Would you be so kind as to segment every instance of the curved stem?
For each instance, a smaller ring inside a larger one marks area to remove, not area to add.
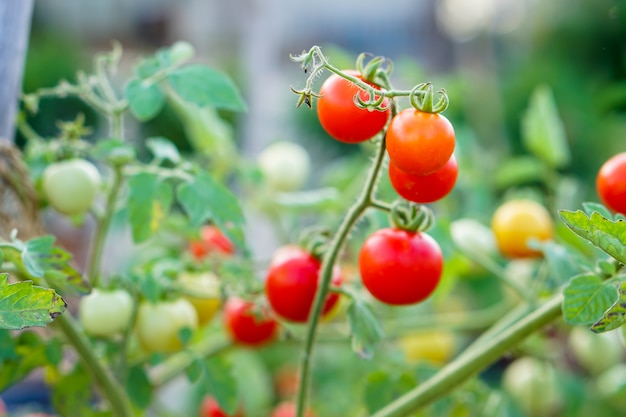
[[[122,167],[115,166],[113,170],[113,183],[108,195],[104,212],[102,217],[98,219],[91,251],[87,269],[88,273],[87,277],[94,287],[98,285],[100,265],[107,236],[112,218],[113,218],[115,206],[123,181]]]
[[[303,353],[300,366],[300,384],[297,399],[297,417],[303,417],[306,404],[306,398],[308,390],[311,359],[314,343],[323,305],[329,291],[332,275],[332,269],[343,246],[355,224],[371,204],[386,152],[385,137],[380,143],[374,160],[367,177],[362,193],[346,214],[335,235],[322,261],[320,273],[320,281],[309,320]],[[392,109],[392,116],[395,112],[395,105]]]
[[[108,401],[114,416],[119,417],[132,417],[134,416],[129,399],[122,385],[118,383],[108,369],[100,361],[83,332],[79,329],[68,311],[56,318],[54,325],[59,327],[77,352],[80,358],[99,386],[103,395]]]
[[[561,316],[561,305],[564,297],[559,293],[543,305],[491,339],[485,342],[483,346],[479,349],[472,350],[462,355],[445,367],[432,377],[374,414],[371,417],[403,417],[412,413],[442,397],[474,375],[480,372],[530,335]]]

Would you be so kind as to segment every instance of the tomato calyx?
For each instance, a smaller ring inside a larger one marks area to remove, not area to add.
[[[435,97],[434,89],[430,82],[425,83],[421,83],[414,87],[409,96],[410,103],[417,110],[427,113],[440,113],[446,110],[449,104],[449,99],[446,92],[443,88],[437,91],[440,96],[436,104],[434,101]]]
[[[332,233],[327,227],[317,226],[304,229],[300,235],[298,241],[298,245],[307,252],[317,259],[321,261],[330,244]]]
[[[393,224],[395,228],[405,230],[411,232],[426,232],[431,228],[434,222],[434,215],[431,209],[425,205],[409,202],[402,200],[398,200],[392,205],[389,217],[390,215],[390,222]]]

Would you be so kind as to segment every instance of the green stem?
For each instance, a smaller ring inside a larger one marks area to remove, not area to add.
[[[113,109],[110,115],[110,128],[111,136],[116,139],[124,140],[124,131],[123,126],[124,110],[120,111],[119,109]]]
[[[171,356],[165,361],[157,366],[153,367],[149,372],[148,376],[152,386],[157,387],[162,385],[170,381],[181,374],[182,371],[192,364],[195,359],[199,358],[207,358],[224,352],[233,347],[232,342],[225,340],[221,340],[217,342],[212,338],[206,338],[201,341],[192,345],[186,350],[177,353]]]
[[[371,417],[402,417],[407,416],[438,399],[448,394],[455,388],[487,367],[530,335],[561,316],[561,307],[563,296],[559,293],[543,305],[485,343],[480,349],[476,349],[462,355],[445,367],[432,377],[374,414]]]
[[[112,186],[108,194],[103,216],[97,220],[97,223],[87,269],[88,273],[87,277],[95,288],[98,284],[100,267],[102,256],[110,226],[113,217],[118,196],[122,186],[123,178],[122,167],[116,165],[113,170],[113,181]]]
[[[297,399],[297,417],[303,417],[306,405],[306,399],[308,390],[311,358],[316,335],[316,330],[320,319],[322,308],[329,290],[332,276],[332,269],[343,246],[355,224],[370,205],[383,164],[386,152],[385,139],[383,138],[380,143],[378,149],[361,194],[346,214],[335,235],[322,261],[320,273],[321,280],[315,298],[308,324],[305,345],[300,365],[300,382]],[[395,113],[395,105],[392,109],[392,114]]]
[[[119,417],[133,417],[134,415],[128,398],[121,384],[118,383],[108,369],[99,360],[85,335],[78,327],[76,323],[69,313],[68,311],[56,318],[54,325],[59,327],[62,330],[69,342],[77,352],[80,358],[100,388],[104,396],[108,401],[114,416]]]

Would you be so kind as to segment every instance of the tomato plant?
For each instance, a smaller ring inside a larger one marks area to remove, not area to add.
[[[596,189],[599,196],[603,203],[611,209],[619,213],[626,214],[626,151],[613,156],[604,163],[597,174],[596,181]]]
[[[293,142],[279,141],[271,144],[260,153],[257,158],[257,164],[264,178],[267,182],[270,188],[277,191],[293,191],[301,188],[306,182],[310,173],[310,158],[308,152],[301,146]]]
[[[137,314],[136,325],[136,333],[142,347],[149,352],[166,353],[174,352],[180,350],[184,345],[180,335],[183,329],[195,330],[198,325],[198,318],[195,310],[191,303],[182,297],[171,301],[161,301],[157,303],[153,303],[146,301],[139,305]]]
[[[624,357],[624,347],[617,332],[612,332],[597,334],[583,327],[574,327],[571,331],[568,338],[568,346],[579,365],[592,374],[597,375],[615,366],[621,362]]]
[[[422,301],[434,292],[440,280],[443,269],[443,256],[440,248],[436,241],[426,233],[408,231],[395,228],[386,228],[377,231],[368,237],[363,244],[359,253],[359,268],[363,285],[377,300],[390,305],[409,305]]]
[[[210,255],[218,254],[228,256],[232,255],[235,251],[235,247],[228,237],[226,237],[220,229],[213,225],[205,225],[200,230],[200,239],[194,239],[189,242],[189,251],[195,259],[200,260]]]
[[[268,311],[263,309],[256,309],[254,304],[238,298],[233,297],[226,302],[224,310],[224,323],[227,331],[235,342],[246,346],[257,347],[268,343],[272,341],[277,337],[279,329],[278,323],[270,316]]]
[[[271,413],[270,417],[296,417],[296,405],[291,402],[283,402],[275,407]],[[315,417],[315,414],[309,410],[305,412],[304,417]]]
[[[133,311],[133,306],[134,302],[130,294],[126,291],[122,289],[117,289],[109,291],[96,288],[89,294],[81,298],[79,306],[79,313],[80,321],[86,333],[94,336],[105,337],[112,337],[121,333],[130,325]]]
[[[222,303],[221,299],[220,284],[219,278],[210,272],[184,272],[177,276],[177,281],[180,286],[184,298],[191,303],[196,311],[198,319],[198,324],[202,326],[210,322],[220,309]]]
[[[211,396],[205,396],[202,401],[200,408],[199,417],[244,417],[243,411],[239,410],[234,414],[228,414],[223,411],[220,407],[217,401]]]
[[[326,80],[320,89],[320,97],[317,103],[317,115],[322,126],[329,135],[339,141],[347,143],[359,143],[372,138],[382,130],[388,121],[390,113],[387,100],[383,102],[382,106],[387,108],[383,111],[358,108],[355,102],[355,97],[358,93],[361,100],[366,101],[370,98],[369,93],[342,77],[332,73]],[[362,76],[357,71],[349,70],[344,73],[363,80]],[[380,88],[372,83],[367,83],[377,89]]]
[[[319,283],[320,261],[302,248],[295,246],[285,246],[280,248],[275,252],[267,272],[265,283],[265,292],[270,305],[279,316],[287,320],[295,322],[304,322],[308,319]],[[327,314],[339,300],[339,294],[330,294],[325,301],[322,314]],[[333,272],[332,279],[333,285],[338,286],[342,283],[342,275],[340,270],[337,266]]]
[[[99,190],[101,179],[99,172],[95,166],[90,162],[83,159],[70,159],[51,164],[44,170],[42,181],[42,189],[47,200],[54,209],[63,214],[70,215],[82,214],[92,206]]]
[[[517,199],[506,202],[498,207],[492,216],[491,225],[499,250],[505,256],[513,258],[536,257],[541,255],[540,251],[529,247],[528,243],[532,239],[544,241],[552,238],[554,232],[552,219],[547,209],[536,201]]]
[[[525,413],[529,417],[537,417],[553,415],[562,405],[562,396],[556,376],[556,372],[554,368],[551,364],[532,357],[523,357],[516,360],[507,367],[504,373],[502,382],[504,390],[510,395],[513,400]]]
[[[434,330],[432,331],[416,332],[404,335],[398,339],[398,344],[406,359],[411,362],[425,362],[437,366],[441,366],[450,360],[456,351],[457,342],[454,333],[447,331],[438,331]]]
[[[440,169],[449,161],[455,148],[456,139],[453,127],[446,117],[440,114],[422,111],[410,108],[402,111],[392,118],[387,133],[387,151],[392,162],[401,170],[407,173],[419,175],[431,174]]]
[[[398,168],[393,161],[389,162],[388,174],[392,185],[396,192],[405,199],[413,202],[426,204],[435,202],[443,198],[451,192],[456,182],[458,174],[458,165],[455,157],[453,154],[448,161],[440,168],[431,174],[421,175],[417,175],[405,172]]]

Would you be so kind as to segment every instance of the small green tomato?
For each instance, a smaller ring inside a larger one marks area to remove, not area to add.
[[[130,294],[123,289],[109,290],[93,289],[91,293],[81,298],[79,305],[79,319],[86,333],[90,335],[99,337],[110,338],[124,331],[129,325],[131,319],[133,308],[133,300]]]
[[[302,187],[308,179],[310,171],[310,158],[308,152],[301,146],[295,143],[286,141],[280,141],[272,144],[265,148],[258,156],[257,161],[260,171],[270,187],[274,190],[279,191],[293,191]]]
[[[96,167],[91,163],[82,159],[71,159],[54,163],[46,168],[43,174],[43,180],[42,185],[44,194],[50,205],[59,212],[66,215],[76,215],[81,214],[88,210],[92,205],[94,201],[101,183],[101,177]]]

